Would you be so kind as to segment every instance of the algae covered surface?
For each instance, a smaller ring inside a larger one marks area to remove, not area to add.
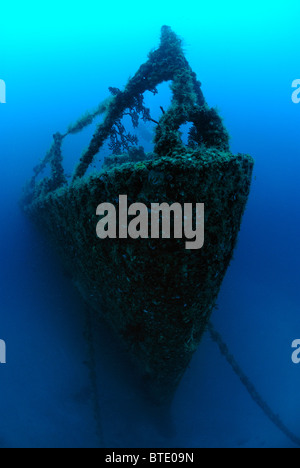
[[[149,59],[129,82],[124,91],[113,90],[113,95],[92,114],[87,115],[64,135],[54,134],[54,142],[44,161],[35,168],[34,176],[26,188],[22,203],[23,209],[36,225],[40,227],[60,253],[64,267],[68,270],[84,299],[99,317],[104,317],[119,337],[148,383],[149,392],[158,401],[170,400],[200,341],[216,302],[220,287],[233,253],[250,189],[253,161],[250,156],[240,154],[235,156],[229,151],[228,134],[216,110],[209,108],[203,97],[201,86],[183,54],[180,39],[167,27],[163,27],[160,47],[149,55]],[[139,202],[149,207],[153,203],[205,203],[205,246],[198,250],[186,250],[184,239],[99,239],[96,234],[97,217],[96,209],[99,204],[107,202],[117,206],[119,195],[128,195],[128,204]],[[113,154],[106,158],[106,163],[100,172],[87,176],[86,171],[107,138],[118,133],[124,146],[133,139],[120,127],[120,118],[128,110],[134,122],[138,125],[138,115],[146,119],[151,117],[143,105],[142,95],[146,90],[154,92],[157,84],[172,79],[173,98],[169,109],[164,111],[156,128],[154,153],[147,154],[141,149],[129,147],[128,154]],[[87,150],[83,153],[71,183],[67,183],[62,166],[61,143],[67,134],[76,132],[91,122],[97,113],[104,114],[103,122],[98,127]],[[188,122],[192,123],[187,146],[181,140],[180,126]],[[37,176],[48,163],[52,167],[52,176],[37,183]]]
[[[102,314],[118,334],[142,370],[158,388],[161,395],[172,393],[196,349],[216,301],[220,286],[232,256],[250,186],[252,159],[242,155],[234,157],[229,153],[208,150],[201,153],[191,152],[190,157],[167,157],[147,162],[124,164],[100,175],[95,175],[36,200],[27,208],[27,212],[41,228],[47,232],[60,251],[65,267],[70,271],[82,295],[98,314]],[[96,234],[96,208],[98,203],[105,202],[115,203],[120,193],[128,193],[128,203],[141,202],[147,205],[157,202],[197,203],[200,199],[205,205],[205,245],[201,250],[185,250],[184,239],[111,239],[99,240]]]

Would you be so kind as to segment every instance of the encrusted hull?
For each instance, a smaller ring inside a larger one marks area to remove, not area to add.
[[[158,401],[170,399],[197,348],[216,302],[221,284],[232,256],[250,188],[253,164],[252,158],[245,155],[234,156],[230,153],[211,148],[207,150],[191,151],[182,155],[174,153],[171,157],[159,157],[151,161],[123,164],[108,171],[77,180],[46,195],[34,199],[22,207],[32,220],[45,232],[59,250],[64,266],[70,273],[81,294],[97,315],[104,317],[122,341],[141,372],[149,382],[148,388]],[[128,194],[128,203],[141,202],[148,206],[152,203],[205,203],[205,242],[203,248],[198,250],[185,250],[185,239],[99,239],[96,234],[97,217],[96,210],[98,204],[105,202],[116,203],[120,194]]]

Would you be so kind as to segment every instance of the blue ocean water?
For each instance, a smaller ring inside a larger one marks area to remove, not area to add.
[[[255,176],[234,259],[227,273],[212,320],[240,364],[267,402],[291,430],[300,436],[298,391],[300,386],[300,367],[291,362],[291,342],[300,337],[299,262],[299,118],[300,106],[291,101],[293,79],[300,78],[298,60],[299,39],[298,30],[299,7],[289,0],[282,5],[271,2],[215,2],[212,6],[189,0],[183,3],[152,1],[150,5],[134,1],[105,4],[88,0],[83,4],[51,2],[18,2],[13,6],[1,6],[0,59],[0,78],[6,82],[6,104],[0,104],[0,208],[2,220],[0,233],[1,283],[0,336],[7,344],[7,365],[0,365],[0,447],[178,447],[294,447],[291,441],[274,426],[252,400],[209,336],[205,336],[178,390],[171,408],[163,413],[146,401],[138,386],[135,372],[120,346],[104,325],[93,323],[94,349],[90,349],[84,336],[86,321],[83,303],[69,278],[65,276],[51,248],[19,210],[18,201],[24,184],[49,147],[55,130],[63,132],[72,121],[107,97],[109,85],[122,88],[159,41],[160,27],[168,23],[183,39],[187,58],[201,81],[209,106],[217,106],[230,133],[232,152],[250,153],[255,159]],[[66,144],[67,168],[70,172],[92,130]],[[96,360],[95,373],[91,376],[88,364],[92,354]],[[161,102],[167,102],[167,86],[161,90]],[[143,137],[147,140],[152,128],[144,128]]]

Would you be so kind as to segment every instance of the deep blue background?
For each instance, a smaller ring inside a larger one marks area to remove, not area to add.
[[[69,123],[107,96],[107,86],[122,87],[146,58],[149,51],[158,44],[161,24],[169,24],[183,37],[186,54],[203,85],[203,90],[210,106],[217,105],[230,133],[233,152],[247,152],[255,158],[255,177],[235,256],[222,287],[213,321],[239,362],[267,401],[293,431],[300,435],[299,410],[300,367],[291,363],[291,342],[300,336],[299,295],[299,173],[300,169],[299,128],[300,105],[291,103],[292,81],[300,77],[298,23],[299,7],[288,1],[281,7],[270,2],[243,2],[243,7],[235,2],[216,2],[211,6],[191,1],[180,3],[155,1],[143,6],[138,2],[114,3],[113,7],[89,1],[77,7],[72,2],[54,3],[42,5],[36,2],[16,3],[13,7],[1,6],[0,61],[0,76],[7,84],[7,104],[0,106],[0,209],[2,221],[0,231],[0,338],[7,342],[8,364],[0,366],[0,447],[35,447],[39,446],[78,447],[104,445],[108,447],[216,447],[293,447],[292,443],[274,427],[252,401],[214,344],[206,335],[181,384],[169,413],[160,415],[144,399],[136,382],[135,374],[122,350],[105,327],[94,324],[95,348],[94,352],[97,362],[97,395],[86,365],[91,353],[83,334],[86,320],[83,304],[71,283],[63,274],[51,249],[20,212],[17,206],[23,184],[32,173],[32,168],[45,153],[55,131],[64,131]],[[81,136],[65,144],[69,169],[79,156],[85,144]],[[94,415],[94,404],[97,398],[100,408]],[[101,423],[103,436],[96,432]]]

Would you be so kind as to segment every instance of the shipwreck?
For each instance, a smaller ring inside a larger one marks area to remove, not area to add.
[[[230,151],[228,134],[217,111],[209,107],[203,95],[200,83],[185,57],[180,39],[169,27],[163,26],[159,47],[150,53],[148,59],[128,82],[124,90],[110,87],[110,96],[93,112],[86,114],[64,134],[56,133],[51,147],[43,160],[35,167],[33,176],[26,186],[21,203],[23,211],[45,234],[59,251],[64,268],[69,272],[83,299],[96,314],[104,318],[121,340],[147,382],[147,386],[158,401],[170,400],[200,342],[216,303],[221,284],[232,257],[250,189],[254,160],[246,154],[233,155]],[[186,250],[184,239],[99,239],[96,234],[96,226],[99,219],[96,215],[97,205],[106,202],[115,204],[120,195],[127,195],[129,204],[138,202],[147,205],[154,203],[205,203],[205,244],[200,250]],[[102,118],[87,148],[83,153],[71,179],[67,179],[63,166],[62,143],[67,136],[79,132],[101,114]],[[144,104],[145,91],[156,93],[158,84],[171,81],[172,100],[168,109],[161,109],[160,119],[155,121]],[[148,154],[139,146],[135,135],[127,132],[122,120],[125,114],[130,116],[134,128],[138,127],[140,120],[151,121],[155,124],[154,151]],[[88,170],[105,143],[110,149],[112,154],[106,154],[102,169],[91,174]],[[191,123],[187,145],[182,140],[181,125]],[[40,176],[48,166],[52,170],[50,175]]]

